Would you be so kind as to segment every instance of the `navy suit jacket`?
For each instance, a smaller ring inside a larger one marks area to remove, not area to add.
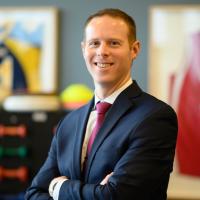
[[[142,91],[135,81],[119,95],[108,112],[102,127],[97,136],[93,145],[91,153],[88,159],[84,175],[81,172],[81,154],[85,131],[89,115],[94,104],[94,100],[79,109],[69,113],[59,125],[56,133],[52,141],[51,147],[46,161],[34,179],[26,194],[25,199],[36,200],[44,200],[51,199],[48,193],[48,188],[52,179],[59,176],[67,176],[70,180],[64,182],[60,189],[59,200],[91,200],[95,199],[102,200],[114,199],[125,200],[162,200],[166,199],[166,194],[170,173],[173,168],[173,164],[177,134],[177,118],[172,108],[163,102]],[[113,171],[114,173],[106,185],[99,185],[105,176]]]

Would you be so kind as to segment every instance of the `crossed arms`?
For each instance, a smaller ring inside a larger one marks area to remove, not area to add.
[[[48,191],[51,181],[56,177],[63,176],[67,176],[68,180],[63,183],[60,189],[59,196],[59,200],[91,200],[95,199],[104,200],[114,199],[125,200],[133,199],[135,200],[166,199],[166,193],[170,172],[172,171],[175,149],[177,133],[177,126],[176,117],[173,111],[165,108],[164,108],[154,113],[144,120],[136,127],[129,129],[128,137],[122,136],[117,142],[115,139],[115,147],[121,147],[111,149],[109,154],[105,158],[105,162],[102,156],[98,161],[98,153],[95,157],[93,170],[95,168],[98,175],[98,169],[100,161],[104,163],[104,162],[113,166],[112,170],[108,173],[99,175],[101,179],[97,182],[84,182],[81,178],[79,179],[74,172],[70,171],[69,167],[65,169],[59,165],[58,148],[57,136],[54,137],[48,157],[45,163],[34,179],[26,194],[25,199],[30,200],[43,200],[52,199]],[[115,153],[120,149],[119,157],[115,156]],[[97,174],[92,173],[93,177]]]

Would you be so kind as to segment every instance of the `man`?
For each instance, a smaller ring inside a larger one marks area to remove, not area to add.
[[[105,9],[98,12],[88,18],[85,27],[84,39],[82,43],[83,55],[89,72],[94,80],[95,90],[95,96],[88,104],[70,113],[66,117],[59,125],[56,134],[53,139],[48,157],[41,169],[34,179],[26,194],[26,199],[35,200],[55,199],[64,200],[91,200],[95,199],[106,200],[111,199],[130,200],[162,200],[166,199],[166,192],[169,179],[169,175],[172,170],[177,134],[177,122],[175,113],[169,106],[155,98],[143,92],[139,87],[136,82],[131,80],[131,67],[140,50],[140,44],[136,37],[135,23],[132,18],[120,10],[116,9]],[[107,112],[102,125],[95,138],[93,144],[89,147],[90,140],[97,115],[98,101],[111,103],[112,105]]]

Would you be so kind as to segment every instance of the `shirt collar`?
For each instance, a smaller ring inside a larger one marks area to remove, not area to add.
[[[133,81],[132,81],[131,77],[128,81],[117,90],[115,91],[109,96],[104,99],[100,99],[96,94],[94,91],[95,95],[95,106],[96,104],[96,103],[100,101],[102,102],[106,102],[112,104],[113,104],[116,99],[120,93],[124,90],[130,85],[131,85]]]

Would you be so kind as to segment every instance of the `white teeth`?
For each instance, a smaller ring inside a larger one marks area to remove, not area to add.
[[[106,63],[97,63],[97,66],[101,68],[105,68],[110,66],[112,64]]]

